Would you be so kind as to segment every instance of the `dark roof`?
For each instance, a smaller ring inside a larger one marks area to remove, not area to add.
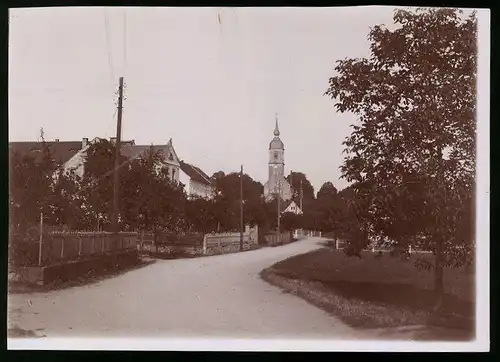
[[[280,206],[281,206],[281,212],[284,212],[288,206],[292,203],[292,200],[288,200],[283,202],[282,202]]]
[[[82,148],[82,141],[60,141],[58,142],[46,142],[47,145],[54,159],[57,164],[62,164],[66,162]],[[21,156],[28,155],[34,157],[36,162],[39,162],[42,158],[42,142],[9,142],[9,157],[12,157],[13,152],[18,152]]]
[[[145,154],[151,147],[151,145],[125,145],[121,147],[121,154],[126,157],[134,159],[140,157],[140,156]],[[152,146],[154,151],[160,151],[164,152],[166,148],[166,145],[156,145]]]
[[[187,163],[183,161],[180,162],[180,167],[182,171],[188,175],[190,179],[200,183],[202,183],[206,185],[211,185],[210,177],[206,174],[199,168],[196,166]]]

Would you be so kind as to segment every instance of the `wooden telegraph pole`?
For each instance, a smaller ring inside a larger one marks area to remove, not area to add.
[[[300,180],[300,208],[302,211],[303,213],[303,195],[302,180]]]
[[[241,165],[240,176],[240,251],[243,251],[243,234],[244,230],[243,221],[243,165]]]
[[[114,183],[113,206],[113,231],[115,234],[115,247],[118,243],[118,235],[119,229],[118,225],[119,203],[119,165],[120,159],[121,137],[122,115],[123,93],[123,77],[119,77],[119,95],[118,99],[117,120],[117,129],[115,151]]]
[[[281,205],[280,206],[281,198],[281,180],[279,180],[278,183],[277,204],[277,235],[279,235],[280,231],[280,223],[281,209],[280,211]]]

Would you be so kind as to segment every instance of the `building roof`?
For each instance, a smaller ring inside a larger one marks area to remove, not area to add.
[[[53,158],[57,164],[63,164],[76,154],[82,147],[82,141],[52,141],[50,142],[45,142],[51,153]],[[43,153],[41,152],[42,148],[42,142],[9,142],[9,157],[12,157],[13,153],[17,152],[23,156],[28,155],[34,157],[36,162],[40,162],[42,158]]]
[[[284,149],[284,145],[280,138],[276,136],[273,139],[270,143],[269,147],[270,151],[272,149],[278,149],[282,150]]]
[[[279,137],[280,133],[278,123],[277,114],[276,117],[276,121],[275,128],[274,133],[273,131],[274,136],[273,140],[270,142],[269,149],[284,149],[284,145],[282,141],[281,141]]]
[[[164,145],[156,145],[152,146],[148,145],[125,145],[121,147],[121,154],[126,157],[134,159],[140,157],[140,156],[145,154],[151,147],[156,151],[161,151],[163,152],[166,146]]]
[[[206,185],[210,185],[212,184],[209,176],[196,166],[187,163],[183,161],[180,162],[180,167],[183,172],[188,175],[190,179],[195,181]]]

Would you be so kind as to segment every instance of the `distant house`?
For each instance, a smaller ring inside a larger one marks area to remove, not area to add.
[[[178,183],[179,161],[172,144],[171,138],[166,145],[135,145],[135,140],[121,141],[121,154],[129,159],[136,159],[146,154],[146,152],[152,148],[156,151],[161,151],[165,158],[164,163],[159,167],[167,167],[169,178],[173,181]],[[87,152],[91,145],[102,140],[103,139],[97,137],[89,142],[88,140],[82,144],[83,147],[68,160],[64,163],[63,167],[65,171],[73,170],[78,176],[83,176],[84,172],[84,164]],[[117,140],[113,137],[109,139],[113,143]]]
[[[180,176],[179,180],[184,186],[184,188],[188,197],[201,197],[206,199],[210,199],[214,197],[215,193],[215,188],[209,176],[205,173],[198,167],[187,163],[181,160],[180,165]]]
[[[86,139],[79,141],[67,141],[61,142],[57,140],[45,142],[49,149],[54,161],[58,166],[62,166],[64,164],[79,151],[81,150]],[[27,155],[34,158],[36,163],[42,161],[42,142],[9,142],[9,158],[10,160],[15,152],[23,156]]]
[[[297,215],[302,215],[303,213],[302,209],[292,200],[289,200],[285,202],[282,207],[282,213],[284,213],[288,212],[293,213]]]
[[[155,151],[161,151],[164,157],[163,164],[158,167],[166,168],[170,179],[177,184],[182,183],[188,196],[197,196],[205,198],[212,198],[215,190],[209,177],[199,167],[180,161],[173,146],[171,138],[166,145],[136,145],[134,140],[129,140],[121,141],[121,154],[129,159],[136,159],[146,154],[151,148]],[[102,138],[97,137],[91,140],[84,138],[80,141],[61,142],[57,141],[44,142],[48,145],[52,156],[57,165],[65,171],[73,170],[78,176],[83,176],[84,172],[84,165],[87,153],[91,145],[101,141]],[[10,158],[15,151],[22,155],[32,155],[38,163],[42,158],[42,142],[11,142],[9,145],[9,152]],[[113,143],[117,140],[113,137],[109,141]]]
[[[180,161],[176,153],[172,143],[172,139],[170,139],[166,145],[137,145],[133,144],[125,145],[121,148],[121,154],[126,157],[130,159],[136,159],[146,154],[151,148],[155,151],[161,151],[164,157],[163,165],[159,165],[159,167],[166,169],[169,177],[171,181],[178,184],[180,180]]]

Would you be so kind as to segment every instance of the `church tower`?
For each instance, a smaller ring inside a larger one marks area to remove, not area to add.
[[[264,186],[264,195],[267,202],[278,195],[284,200],[288,200],[291,199],[291,188],[284,175],[285,170],[284,169],[285,164],[284,161],[284,145],[280,138],[279,139],[280,134],[277,115],[276,116],[276,120],[274,133],[274,137],[269,145],[269,156],[268,167],[269,173],[268,180]]]

